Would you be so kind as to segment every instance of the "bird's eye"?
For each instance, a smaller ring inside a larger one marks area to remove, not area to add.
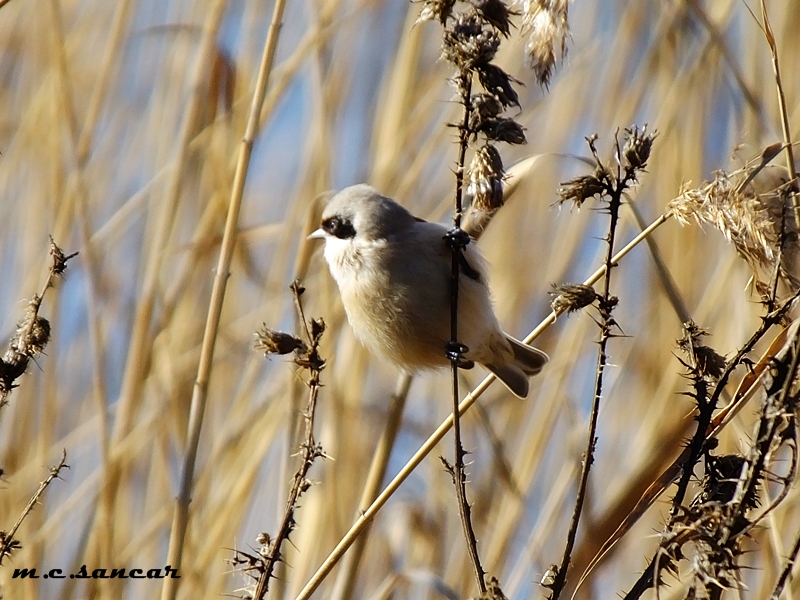
[[[356,232],[350,221],[337,216],[333,216],[322,221],[322,229],[331,235],[332,235],[341,239],[346,239],[354,237]]]

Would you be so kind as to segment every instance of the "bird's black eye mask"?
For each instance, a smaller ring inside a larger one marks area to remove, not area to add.
[[[347,239],[355,237],[356,232],[351,222],[344,218],[337,216],[333,216],[323,220],[321,226],[323,230],[329,234],[341,239]]]

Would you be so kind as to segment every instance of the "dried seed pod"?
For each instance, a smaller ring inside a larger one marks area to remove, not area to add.
[[[488,144],[483,146],[475,153],[468,170],[468,177],[467,193],[472,199],[472,208],[487,211],[495,210],[503,205],[503,183],[504,171],[501,156],[494,146]]]
[[[503,106],[500,102],[494,95],[484,93],[473,95],[470,100],[471,104],[471,108],[468,127],[469,126],[470,131],[475,132],[482,130],[487,123],[491,122],[497,118],[503,110]]]
[[[510,16],[517,13],[509,10],[505,3],[501,0],[472,0],[472,5],[484,19],[506,37],[509,37],[511,23]]]
[[[691,321],[684,324],[685,334],[678,342],[678,347],[690,357],[691,361],[687,366],[698,375],[714,381],[718,380],[726,366],[726,359],[710,347],[702,344],[701,339],[708,335],[707,331]]]
[[[513,119],[509,118],[498,118],[486,122],[481,130],[486,136],[489,139],[517,145],[527,143],[523,127]]]
[[[598,297],[598,295],[592,286],[580,284],[568,284],[554,285],[554,291],[550,294],[556,296],[551,303],[552,309],[557,312],[565,312],[569,313],[574,312],[592,304]]]
[[[431,20],[437,20],[441,25],[445,26],[447,21],[452,15],[453,8],[455,4],[455,0],[424,0],[423,7],[415,23]]]
[[[303,341],[289,334],[272,330],[264,325],[261,330],[256,333],[256,341],[254,345],[256,350],[263,351],[265,355],[272,354],[285,355],[294,352],[307,352],[307,346]]]
[[[461,14],[456,17],[445,31],[443,37],[442,58],[454,64],[464,73],[483,65],[488,65],[495,55],[500,44],[500,39],[495,30],[485,27],[482,20],[475,14]]]
[[[562,183],[562,187],[558,189],[559,198],[558,202],[562,204],[567,201],[571,201],[579,207],[588,199],[598,195],[602,195],[606,190],[606,186],[599,175],[599,171],[597,170],[593,175],[583,175]]]
[[[654,139],[658,135],[656,131],[649,133],[647,131],[647,125],[645,124],[640,131],[636,125],[625,130],[627,138],[623,148],[623,155],[626,168],[633,170],[641,170],[645,169],[651,150]]]
[[[520,107],[518,93],[514,90],[512,83],[520,84],[520,82],[509,75],[498,66],[491,64],[478,65],[477,70],[480,83],[487,92],[493,95],[506,107],[514,106]]]

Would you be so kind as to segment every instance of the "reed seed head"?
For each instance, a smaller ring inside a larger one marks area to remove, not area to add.
[[[529,63],[540,85],[545,86],[549,85],[557,60],[563,59],[567,52],[566,40],[569,35],[568,12],[569,0],[521,0],[523,31],[528,32],[528,41],[525,48]]]

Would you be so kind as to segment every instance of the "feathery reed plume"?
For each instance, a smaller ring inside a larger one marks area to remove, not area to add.
[[[556,62],[563,59],[567,53],[567,41],[570,31],[568,20],[568,10],[569,0],[518,0],[518,4],[522,6],[522,16],[523,30],[528,33],[528,41],[525,47],[526,54],[531,68],[534,72],[541,86],[549,86]]]
[[[797,228],[792,215],[791,197],[795,189],[787,170],[782,167],[768,166],[782,148],[781,144],[773,144],[740,168],[728,171],[718,170],[714,172],[714,178],[697,187],[684,184],[679,195],[668,204],[667,212],[685,226],[692,220],[699,224],[708,224],[718,229],[752,270],[756,289],[765,298],[770,295],[770,289],[762,279],[762,273],[775,270],[794,289],[799,281],[796,262],[798,246]]]

